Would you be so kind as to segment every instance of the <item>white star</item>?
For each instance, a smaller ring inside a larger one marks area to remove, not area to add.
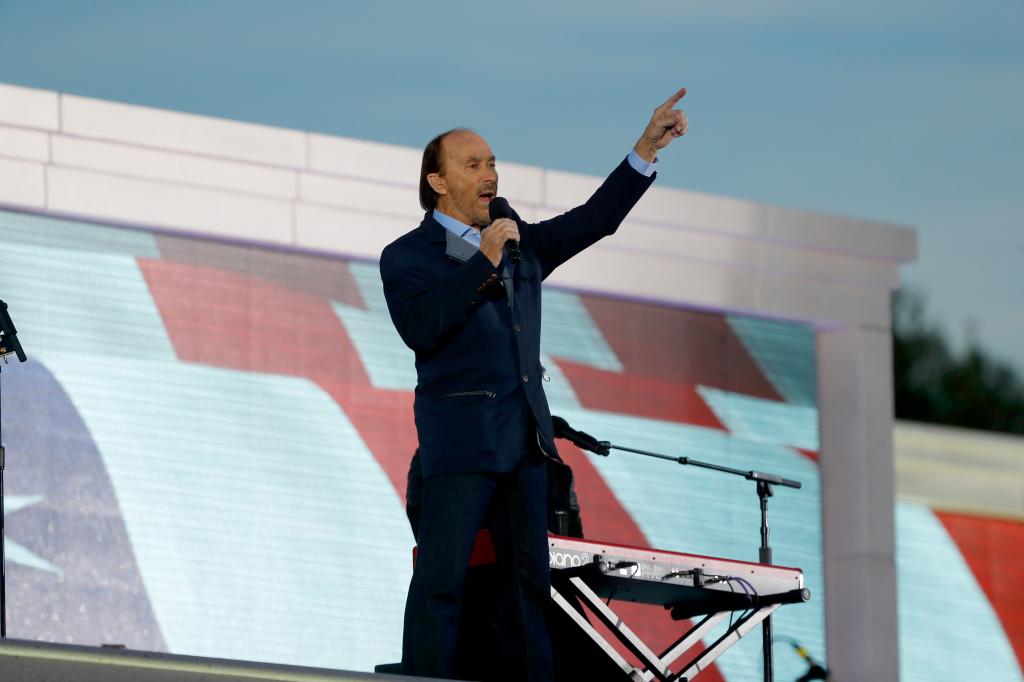
[[[18,543],[5,539],[5,547],[6,559],[14,563],[50,572],[59,576],[63,573],[56,567]],[[4,515],[5,521],[7,516],[42,501],[44,496],[38,495],[29,496],[9,495],[4,497]]]

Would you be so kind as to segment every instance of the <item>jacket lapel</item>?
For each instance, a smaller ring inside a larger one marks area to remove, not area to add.
[[[431,242],[443,242],[446,257],[462,264],[478,252],[477,248],[438,223],[428,211],[422,224]],[[512,274],[506,264],[502,272],[502,285],[510,302],[513,297]]]
[[[465,262],[475,254],[478,249],[468,242],[450,231],[441,227],[444,232],[446,241],[446,256],[460,262]]]
[[[476,250],[474,247],[445,228],[433,218],[432,212],[428,211],[425,215],[420,227],[427,240],[442,249],[445,257],[462,264],[475,254]]]

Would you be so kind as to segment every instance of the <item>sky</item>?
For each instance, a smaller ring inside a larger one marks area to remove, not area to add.
[[[903,284],[925,296],[927,313],[961,349],[969,338],[1024,374],[1024,190],[1024,4],[1023,0],[933,1],[661,0],[591,0],[492,2],[358,2],[346,0],[90,0],[0,0],[0,82],[195,113],[422,148],[435,133],[458,125],[476,128],[503,160],[604,176],[635,142],[654,107],[683,85],[690,132],[662,154],[658,184],[807,210],[914,226],[918,230],[919,260],[903,268]]]

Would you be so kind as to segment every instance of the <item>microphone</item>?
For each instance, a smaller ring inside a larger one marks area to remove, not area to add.
[[[582,449],[590,451],[602,456],[609,456],[611,444],[607,441],[600,441],[588,434],[571,428],[566,420],[557,416],[552,416],[555,437],[568,440]]]
[[[0,300],[0,358],[3,358],[6,364],[6,356],[10,354],[15,354],[20,362],[27,362],[27,357],[17,337],[17,332],[9,314],[6,302]],[[2,462],[0,462],[0,468],[2,468]]]
[[[514,220],[518,218],[505,198],[496,196],[489,202],[489,216],[492,222],[497,219],[502,218],[508,218]],[[518,241],[509,239],[506,244],[509,258],[512,263],[518,263],[521,259],[521,255]]]

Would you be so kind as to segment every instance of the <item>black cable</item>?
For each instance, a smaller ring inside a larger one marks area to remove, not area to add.
[[[731,630],[733,626],[733,619],[735,615],[735,610],[730,610],[730,615],[729,624],[727,628],[727,631]],[[730,581],[726,580],[725,583],[729,588],[731,593],[735,593],[735,590],[732,585]]]
[[[794,682],[809,682],[813,680],[829,680],[830,674],[825,664],[818,661],[811,656],[809,652],[792,637],[782,636],[777,636],[773,638],[773,642],[780,641],[790,644],[794,649],[799,657],[804,660],[808,667],[807,671]]]
[[[635,562],[621,561],[612,565],[608,565],[607,570],[617,570],[621,568],[631,567],[634,569],[633,573],[626,577],[626,579],[631,579],[637,575],[639,571],[639,565]],[[615,587],[606,599],[605,605],[610,607],[610,602],[617,592],[619,588]],[[601,571],[606,573],[608,571]]]

